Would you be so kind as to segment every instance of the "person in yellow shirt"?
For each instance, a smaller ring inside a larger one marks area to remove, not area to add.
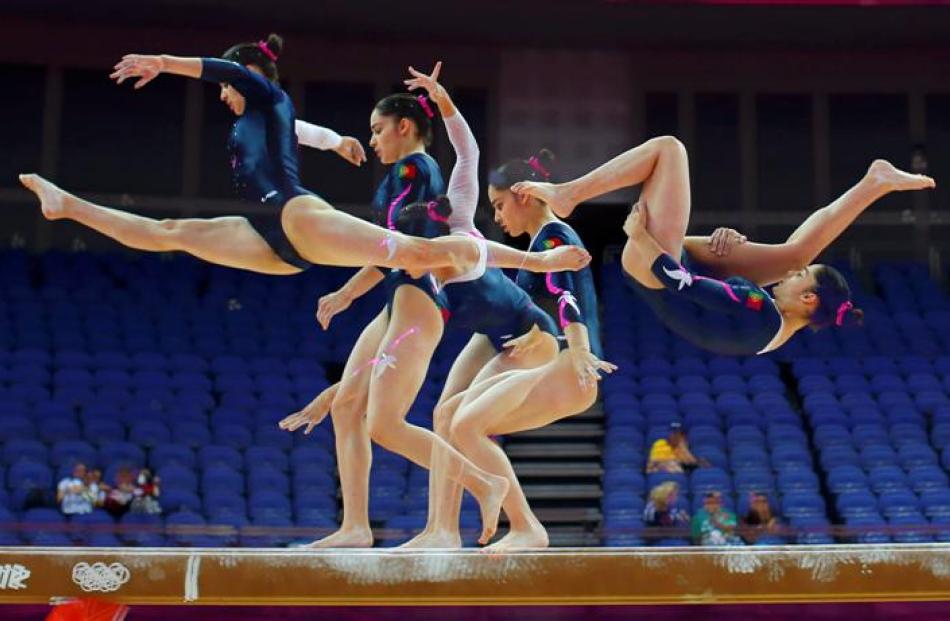
[[[655,441],[651,448],[646,469],[647,472],[660,472],[679,473],[692,470],[702,464],[690,451],[684,430],[679,423],[672,423],[667,438],[661,438]]]

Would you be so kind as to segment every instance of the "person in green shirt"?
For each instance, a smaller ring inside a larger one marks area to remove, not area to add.
[[[694,542],[704,546],[727,545],[742,545],[742,540],[736,535],[737,519],[735,514],[722,506],[722,498],[721,493],[716,491],[704,493],[703,506],[694,516],[691,523],[691,532]]]

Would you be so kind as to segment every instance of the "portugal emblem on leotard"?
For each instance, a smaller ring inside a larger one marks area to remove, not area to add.
[[[749,294],[745,303],[746,307],[756,311],[761,311],[763,304],[765,296],[763,294],[753,291],[749,293]]]
[[[417,167],[413,164],[403,164],[399,166],[398,175],[399,179],[406,180],[411,180],[416,178],[417,172]]]

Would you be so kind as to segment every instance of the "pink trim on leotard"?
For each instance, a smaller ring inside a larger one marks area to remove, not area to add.
[[[412,184],[410,184],[390,203],[387,215],[387,226],[391,231],[396,229],[393,217],[394,212],[398,204],[408,195],[412,188]]]
[[[552,276],[552,272],[545,273],[545,281],[548,291],[554,295],[559,296],[558,307],[559,322],[562,330],[570,323],[565,316],[565,309],[568,305],[572,307],[579,316],[581,314],[576,299],[571,292],[560,288],[553,283]]]
[[[378,356],[374,357],[353,371],[352,376],[357,375],[367,368],[372,367],[377,370],[377,376],[386,370],[386,368],[394,368],[397,359],[392,352],[399,344],[409,336],[417,332],[417,327],[411,327],[400,335],[386,348]]]
[[[692,275],[694,279],[705,280],[709,280],[717,283],[721,285],[732,300],[737,303],[741,303],[741,301],[735,293],[729,284],[723,281],[696,275]]]

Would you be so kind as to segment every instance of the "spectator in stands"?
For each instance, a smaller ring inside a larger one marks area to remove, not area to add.
[[[722,506],[722,497],[720,492],[715,491],[704,494],[703,508],[698,511],[692,520],[692,537],[695,543],[705,546],[724,545],[742,545],[742,540],[736,535],[737,523],[736,515]]]
[[[115,517],[119,517],[129,510],[129,506],[134,496],[135,486],[135,476],[131,469],[127,468],[120,468],[116,475],[115,485],[108,492],[104,502],[104,506],[107,511]]]
[[[133,497],[130,509],[131,513],[143,513],[156,514],[161,513],[161,507],[157,497],[160,495],[160,482],[159,477],[153,475],[149,469],[142,469],[139,473],[133,493]]]
[[[102,471],[99,469],[92,469],[87,472],[85,480],[86,487],[86,491],[94,508],[103,507],[107,494],[110,488],[107,484],[102,481]]]
[[[684,527],[689,525],[690,517],[687,511],[677,505],[679,486],[676,482],[668,481],[658,485],[651,490],[648,502],[644,508],[643,519],[645,525],[649,527]]]
[[[679,423],[672,423],[667,438],[661,438],[655,441],[651,448],[646,469],[647,472],[658,472],[681,473],[685,471],[690,471],[701,465],[706,466],[710,465],[704,460],[699,460],[690,451],[685,432]]]
[[[87,491],[86,482],[87,467],[83,462],[77,462],[73,467],[72,475],[62,479],[57,486],[57,502],[65,515],[72,515],[92,512],[93,506]]]
[[[740,532],[743,539],[750,544],[754,544],[762,536],[775,533],[780,525],[779,521],[772,513],[768,495],[764,493],[754,492],[750,494],[750,508],[742,519]]]

